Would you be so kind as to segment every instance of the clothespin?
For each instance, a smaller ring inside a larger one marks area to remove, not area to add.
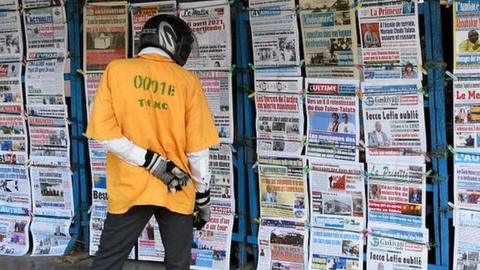
[[[254,64],[250,63],[248,63],[248,67],[253,71],[257,70],[256,69]]]
[[[366,146],[364,142],[362,141],[364,140],[359,140],[358,142],[358,146],[356,147],[358,147],[360,151],[365,151],[367,147]]]
[[[419,90],[419,93],[425,97],[428,97],[429,96],[428,91],[428,89],[422,86]]]
[[[365,242],[367,238],[370,234],[371,236],[371,233],[368,228],[364,228],[366,229],[363,229],[361,233],[363,234],[363,239]]]
[[[307,143],[307,139],[306,136],[304,136],[301,141],[301,145],[303,146]]]
[[[447,70],[446,69],[445,74],[449,77],[454,81],[458,80],[458,77],[449,71]]]
[[[430,170],[425,173],[424,172],[423,179],[425,179],[433,173],[433,171],[431,168]]]
[[[235,64],[233,65],[229,68],[229,71],[228,71],[230,75],[233,74],[236,68],[236,65]]]
[[[427,75],[428,73],[427,71],[423,66],[419,64],[420,65],[417,65],[418,70],[424,75]]]
[[[92,203],[87,211],[87,214],[90,214],[92,211],[94,206],[93,205]]]
[[[249,97],[250,99],[254,97],[255,97],[257,92],[255,91],[254,91],[248,95],[248,99]]]
[[[354,67],[356,68],[361,72],[363,68],[363,65],[359,64],[355,64]]]
[[[230,149],[231,149],[232,153],[236,153],[237,151],[233,145],[232,144],[228,144]]]
[[[449,145],[448,144],[447,150],[448,148],[448,152],[452,154],[454,157],[457,153],[457,152],[455,148],[453,146]]]
[[[356,93],[355,91],[356,96],[360,99],[359,100],[363,101],[364,97],[364,93],[360,90],[362,89],[357,89]]]
[[[308,174],[309,172],[310,174],[311,168],[309,166],[305,166],[307,167],[304,167],[304,172]]]
[[[351,7],[351,9],[354,9],[356,11],[362,7],[362,2],[360,1],[354,1],[354,2]]]
[[[261,223],[260,219],[258,218],[254,218],[253,220],[253,224],[254,223],[258,225],[262,224]]]
[[[370,176],[370,175],[367,171],[363,170],[362,169],[361,173],[364,178],[368,179]]]
[[[301,67],[305,67],[305,60],[303,59],[301,59],[299,65]]]
[[[252,169],[254,169],[258,167],[258,161],[257,161],[252,165]]]
[[[78,73],[82,75],[85,76],[85,72],[81,69],[78,69],[76,70],[77,72]]]
[[[426,162],[430,163],[432,161],[428,153],[427,152],[423,152],[423,156],[424,156]]]

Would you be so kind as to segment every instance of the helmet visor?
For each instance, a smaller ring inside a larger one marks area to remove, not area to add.
[[[194,33],[192,33],[192,36],[193,40],[191,44],[191,49],[189,58],[199,58],[200,56],[199,47],[197,39]]]

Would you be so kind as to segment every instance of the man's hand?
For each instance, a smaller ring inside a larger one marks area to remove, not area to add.
[[[187,173],[177,166],[171,161],[167,159],[165,159],[160,155],[149,150],[148,149],[145,158],[145,163],[142,165],[148,170],[155,176],[164,182],[172,193],[174,193],[177,191],[181,191],[187,184],[190,179]]]
[[[200,230],[205,226],[209,219],[211,214],[210,203],[210,189],[209,189],[204,192],[196,192],[196,197],[195,206],[197,210],[198,211],[194,217],[194,227],[198,230]]]

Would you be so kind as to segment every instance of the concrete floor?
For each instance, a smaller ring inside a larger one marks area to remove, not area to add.
[[[66,261],[67,257],[38,257],[24,256],[20,257],[6,256],[0,256],[0,270],[87,270],[93,259],[92,257],[73,263]],[[165,268],[162,263],[153,262],[127,261],[122,270],[164,270]]]

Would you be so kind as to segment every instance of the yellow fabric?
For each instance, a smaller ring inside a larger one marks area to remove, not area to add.
[[[94,102],[87,129],[86,135],[97,140],[105,140],[126,137],[144,149],[149,149],[171,160],[190,174],[186,153],[198,151],[219,143],[218,135],[199,80],[191,73],[182,68],[169,59],[156,54],[148,54],[132,59],[115,60],[108,65],[102,77]],[[144,168],[130,165],[111,153],[107,153],[107,187],[109,212],[116,214],[125,213],[133,205],[154,205],[163,206],[174,212],[191,215],[194,207],[195,189],[192,181],[180,192],[173,194],[168,191],[166,185]]]

